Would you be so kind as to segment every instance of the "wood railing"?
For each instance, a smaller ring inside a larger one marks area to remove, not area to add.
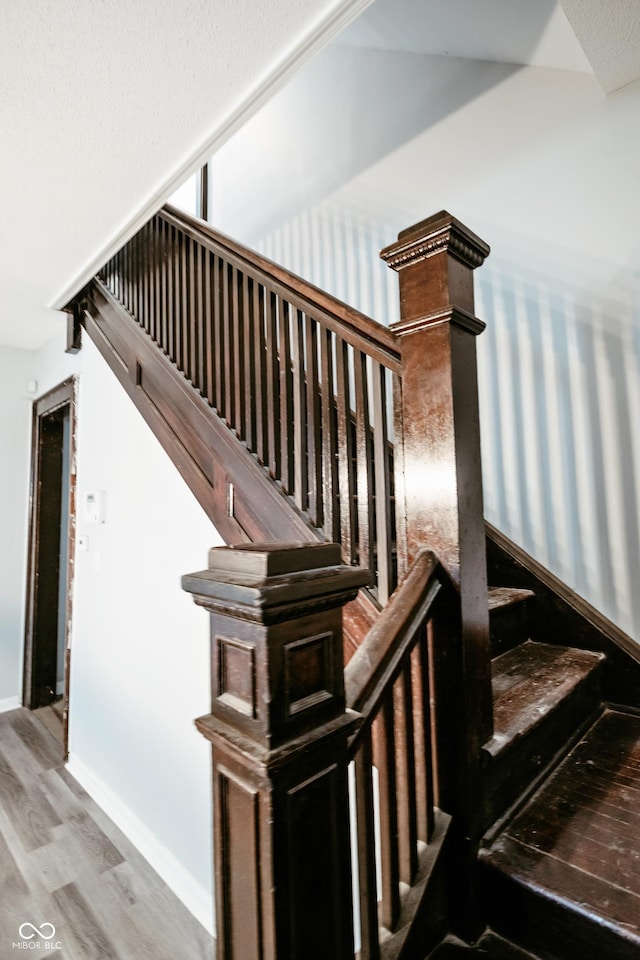
[[[444,931],[444,914],[437,908],[444,882],[439,856],[450,820],[434,807],[438,763],[433,754],[430,701],[433,688],[431,661],[439,633],[431,629],[441,595],[452,593],[447,576],[432,553],[423,550],[343,674],[341,666],[341,608],[364,581],[366,572],[340,564],[339,545],[261,544],[249,549],[219,548],[211,551],[209,569],[185,577],[182,584],[211,615],[212,713],[196,723],[213,748],[214,790],[215,879],[220,958],[352,959],[352,911],[355,906],[360,960],[421,957]],[[356,862],[349,868],[347,766],[354,763]],[[376,805],[379,811],[379,845],[376,841]],[[352,900],[352,871],[358,896]],[[439,883],[439,896],[428,897]]]
[[[363,957],[376,958],[390,930],[403,958],[412,933],[399,891],[424,889],[424,851],[433,850],[434,784],[440,806],[452,819],[458,874],[471,877],[470,858],[482,825],[481,748],[493,731],[476,371],[475,336],[483,326],[473,313],[473,271],[489,252],[486,245],[448,213],[441,213],[403,233],[381,256],[400,273],[401,321],[387,329],[205,225],[165,207],[107,265],[70,308],[74,346],[80,320],[229,544],[275,540],[304,541],[315,559],[286,583],[287,562],[272,545],[259,563],[244,547],[233,560],[242,591],[229,593],[230,572],[226,567],[217,588],[211,571],[189,578],[188,588],[213,615],[213,714],[197,723],[214,747],[217,880],[218,921],[223,924],[223,957],[349,957],[351,921],[347,827],[346,770],[351,755],[356,769],[359,893]],[[363,720],[357,733],[355,712],[345,712],[342,627],[329,612],[343,603],[351,650],[365,643],[346,673],[348,702]],[[240,858],[250,891],[241,895],[229,867]],[[380,848],[373,844],[375,796],[380,810]],[[301,850],[324,865],[314,880]],[[378,607],[362,598],[364,585],[372,583]],[[330,547],[332,573],[315,562]],[[296,626],[280,632],[287,607]],[[234,605],[242,607],[238,624],[227,624]],[[316,914],[313,925],[303,922],[307,902]],[[248,901],[256,907],[251,930],[246,917]],[[430,750],[437,743],[437,778]],[[302,925],[294,930],[287,917],[296,915]],[[375,893],[381,875],[381,912]]]
[[[434,832],[434,791],[436,776],[432,753],[429,629],[438,597],[447,584],[446,576],[431,551],[419,553],[407,576],[345,669],[345,690],[347,706],[363,716],[363,722],[351,740],[349,750],[355,769],[357,856],[361,950],[361,960],[378,960],[380,953],[380,926],[391,932],[397,928],[401,914],[401,883],[412,888],[417,878],[420,858]],[[380,846],[375,844],[374,798],[378,798]],[[380,891],[376,883],[380,875]]]
[[[393,464],[394,382],[400,375],[399,339],[388,329],[225,237],[171,208],[164,208],[106,265],[99,277],[269,473],[327,540],[340,542],[345,562],[369,569],[378,600],[383,605],[397,583]]]

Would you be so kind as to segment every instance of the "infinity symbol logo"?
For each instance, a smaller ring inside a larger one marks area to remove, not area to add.
[[[19,928],[19,934],[22,939],[29,940],[33,939],[34,936],[38,935],[45,940],[51,940],[55,935],[55,928],[53,924],[49,923],[43,923],[39,929],[30,922],[24,922]],[[45,928],[51,931],[49,934],[45,933]],[[30,933],[23,932],[29,929],[33,932]]]

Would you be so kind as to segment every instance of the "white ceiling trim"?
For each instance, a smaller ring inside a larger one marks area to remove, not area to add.
[[[255,86],[253,90],[216,128],[204,142],[194,147],[184,161],[144,202],[133,216],[95,253],[73,281],[62,289],[47,306],[56,310],[62,309],[118,250],[144,225],[189,175],[200,167],[307,62],[371,4],[374,0],[340,0],[334,10],[311,28]]]

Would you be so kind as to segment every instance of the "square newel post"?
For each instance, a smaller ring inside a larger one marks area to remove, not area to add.
[[[213,759],[214,873],[219,960],[353,960],[353,944],[347,769],[347,741],[358,722],[358,716],[345,710],[343,670],[342,608],[369,579],[367,571],[342,565],[338,544],[269,544],[214,548],[210,553],[208,570],[183,577],[183,587],[210,613],[212,654],[212,713],[195,721],[199,730],[211,742]]]
[[[406,563],[410,563],[419,548],[425,545],[435,551],[461,593],[462,640],[459,667],[462,673],[467,775],[473,777],[473,763],[482,745],[492,734],[492,717],[485,537],[482,490],[476,352],[476,336],[485,326],[474,314],[473,270],[483,263],[490,247],[447,212],[442,212],[400,233],[397,242],[380,252],[383,259],[399,273],[401,319],[391,327],[400,338],[402,360],[401,385],[396,398],[396,443],[398,503],[403,501]]]

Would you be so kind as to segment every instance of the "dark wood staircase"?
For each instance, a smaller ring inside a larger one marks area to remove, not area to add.
[[[523,574],[530,558],[514,547],[508,557],[505,538],[501,538],[501,558],[493,541],[489,553],[494,576],[507,578],[515,571],[517,587],[500,586],[489,591],[495,733],[485,747],[484,790],[487,827],[478,855],[477,879],[486,931],[473,946],[448,936],[431,955],[429,960],[445,960],[473,956],[504,960],[532,957],[553,960],[632,960],[640,957],[640,717],[637,705],[612,708],[605,698],[634,682],[640,694],[637,660],[629,659],[620,678],[623,659],[619,653],[613,670],[603,650],[612,642],[602,618],[593,611],[596,624],[573,631],[578,647],[560,645],[553,631],[544,632],[545,605],[555,607],[562,620],[590,613],[579,598],[571,596],[549,573],[543,585],[534,581],[540,572],[534,563],[528,579]],[[539,595],[524,583],[539,588]]]
[[[640,952],[640,717],[606,708],[550,777],[480,855],[479,862],[488,920],[494,930],[543,957],[565,960],[636,960]]]
[[[640,955],[640,845],[634,833],[640,820],[640,654],[635,643],[495,530],[483,526],[474,338],[484,326],[473,313],[472,273],[488,253],[488,246],[444,211],[405,232],[381,255],[400,275],[402,321],[389,330],[204,225],[166,207],[121,250],[69,308],[73,345],[82,323],[219,531],[229,544],[260,544],[268,565],[275,549],[262,541],[293,541],[314,551],[336,542],[346,571],[362,568],[361,591],[344,607],[345,675],[337,654],[325,670],[315,653],[305,663],[295,700],[306,710],[323,701],[328,676],[362,723],[348,750],[355,763],[362,960],[420,960],[435,946],[434,960],[473,955],[502,960],[629,960]],[[214,668],[242,688],[230,695],[241,731],[259,699],[246,703],[245,670],[224,670],[213,657]],[[211,571],[193,575],[197,602],[213,610]],[[214,743],[220,732],[214,712],[198,727]],[[375,844],[374,790],[379,791],[382,853]],[[222,572],[217,603],[226,609],[229,572]],[[228,872],[222,863],[215,885],[226,896]],[[298,570],[302,604],[313,578]],[[348,895],[335,910],[338,917],[351,909]],[[244,824],[237,823],[239,843],[245,843]],[[376,899],[378,866],[383,895]]]

